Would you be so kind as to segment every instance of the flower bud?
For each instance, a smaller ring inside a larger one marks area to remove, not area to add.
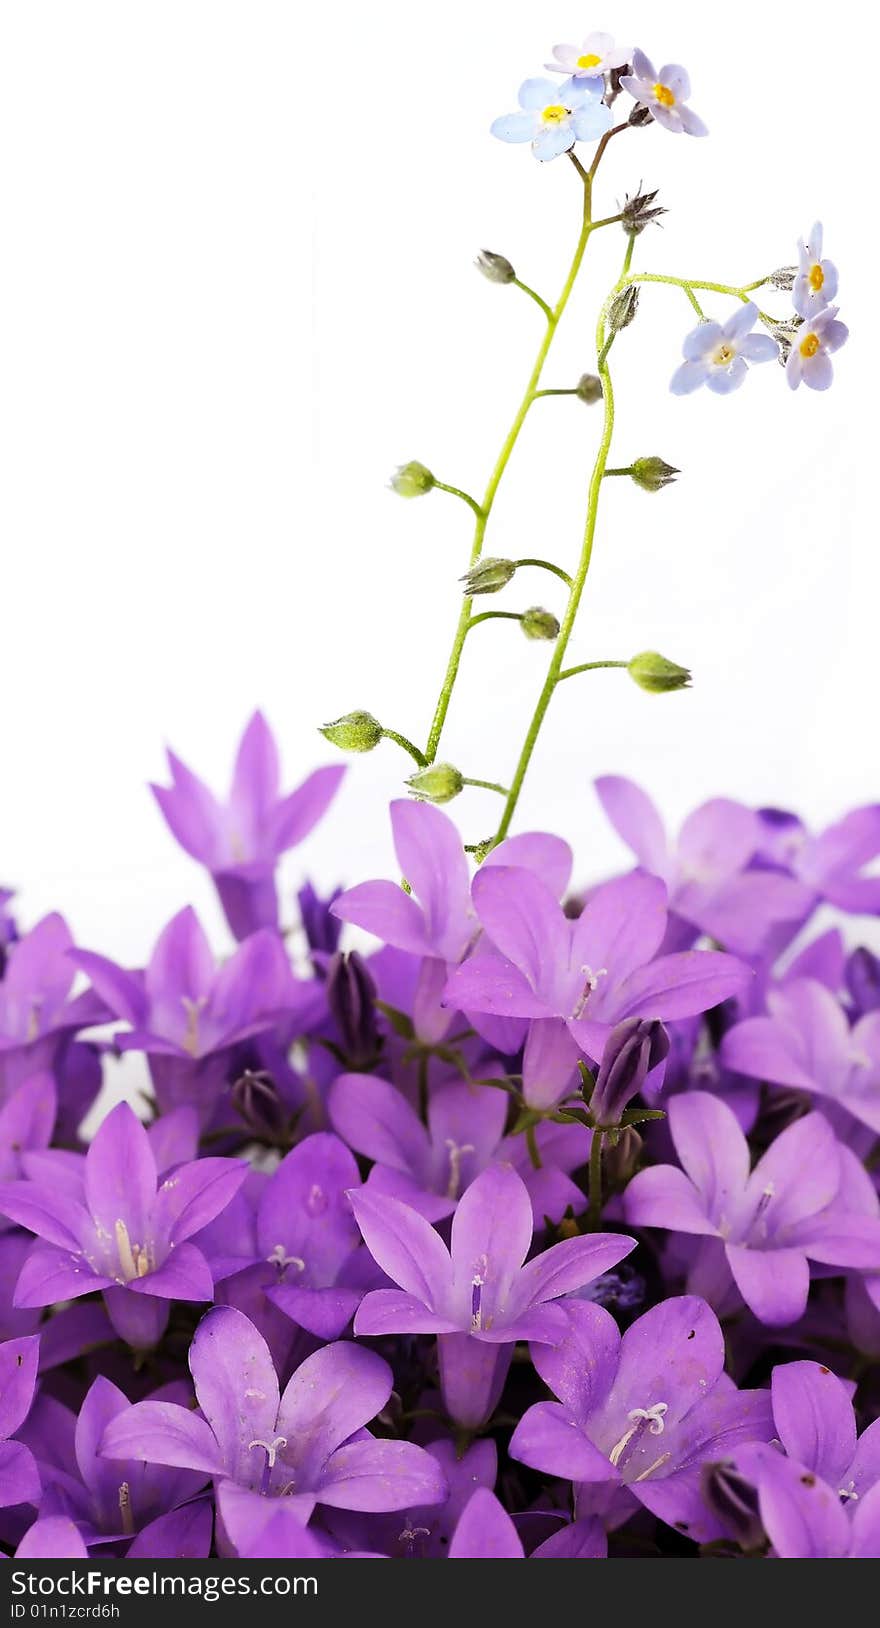
[[[555,640],[561,628],[558,619],[549,611],[541,607],[531,607],[524,612],[521,617],[521,628],[527,638],[537,640]]]
[[[277,1088],[271,1075],[267,1071],[246,1069],[235,1081],[231,1089],[232,1104],[251,1132],[260,1139],[271,1142],[276,1141],[285,1126],[287,1117]]]
[[[639,1167],[643,1145],[643,1138],[633,1126],[627,1126],[622,1129],[613,1143],[611,1137],[607,1137],[603,1150],[603,1168],[607,1189],[622,1190],[635,1174]]]
[[[653,116],[649,108],[642,104],[636,104],[629,115],[628,124],[634,127],[641,127],[653,121]]]
[[[603,389],[601,380],[597,375],[586,373],[580,377],[575,393],[582,401],[589,405],[595,404],[602,399]]]
[[[340,1032],[341,1046],[348,1064],[357,1072],[375,1063],[379,1050],[379,1034],[376,1013],[376,985],[362,957],[355,950],[346,955],[339,953],[333,956],[327,971],[326,990],[328,1006]]]
[[[797,267],[781,267],[774,271],[768,280],[771,286],[782,291],[792,291],[797,273]]]
[[[507,585],[514,575],[517,567],[515,562],[505,558],[487,557],[480,560],[460,579],[465,585],[465,595],[469,597],[497,592]]]
[[[437,804],[445,804],[457,796],[463,788],[464,780],[459,770],[452,765],[447,763],[429,765],[410,776],[406,783],[418,798]]]
[[[593,1093],[589,1104],[591,1112],[599,1125],[617,1125],[630,1100],[640,1092],[649,1073],[664,1061],[669,1051],[669,1036],[660,1021],[634,1017],[624,1020],[612,1029],[606,1041]]]
[[[310,951],[331,955],[337,950],[343,924],[331,913],[331,907],[342,890],[338,888],[326,899],[322,899],[316,892],[311,883],[307,881],[299,891],[297,897],[301,925]]]
[[[880,1009],[880,960],[866,947],[858,947],[848,957],[845,970],[845,982],[853,1003],[856,1013],[860,1017],[870,1012]]]
[[[680,470],[655,455],[636,459],[630,469],[631,478],[641,489],[655,493],[674,481]]]
[[[475,263],[479,271],[491,282],[499,284],[508,284],[516,280],[516,274],[514,268],[508,259],[502,255],[488,250],[480,250]]]
[[[667,212],[663,206],[656,206],[654,202],[659,192],[655,190],[646,194],[639,192],[631,197],[627,195],[622,211],[622,227],[627,234],[634,237],[640,234],[648,224]]]
[[[356,752],[368,752],[375,748],[382,738],[382,727],[372,715],[365,711],[355,711],[340,718],[321,728],[320,733],[332,744],[345,751]]]
[[[721,1522],[731,1537],[747,1552],[763,1547],[766,1539],[760,1515],[757,1489],[735,1467],[732,1462],[703,1463],[700,1473],[700,1490],[707,1507]]]
[[[661,693],[682,689],[691,685],[691,674],[689,670],[668,660],[655,651],[646,651],[634,656],[628,664],[628,672],[639,687],[650,693]]]
[[[401,497],[412,498],[427,494],[436,484],[435,478],[431,471],[418,461],[410,461],[396,469],[391,478],[390,485],[393,491]]]
[[[616,334],[631,324],[637,313],[639,298],[639,290],[634,284],[630,284],[616,295],[611,304],[608,315],[608,321],[611,332]]]

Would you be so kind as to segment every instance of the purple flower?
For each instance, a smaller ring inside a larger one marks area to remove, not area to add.
[[[384,1409],[392,1390],[392,1371],[378,1354],[344,1341],[325,1346],[303,1361],[282,1393],[267,1345],[251,1322],[236,1309],[215,1306],[202,1320],[191,1344],[189,1362],[200,1413],[170,1402],[140,1402],[107,1426],[100,1449],[108,1459],[123,1458],[193,1469],[218,1483],[218,1505],[222,1519],[225,1482],[230,1481],[264,1501],[265,1520],[273,1517],[273,1500],[283,1497],[296,1518],[305,1524],[317,1503],[345,1509],[386,1510],[442,1502],[448,1489],[436,1461],[413,1443],[375,1438],[363,1427]]]
[[[259,1266],[259,1281],[270,1302],[319,1339],[336,1339],[349,1323],[364,1293],[357,1281],[357,1269],[365,1255],[347,1193],[359,1185],[358,1167],[351,1152],[335,1135],[320,1133],[307,1137],[283,1159],[270,1178],[254,1177],[200,1237],[200,1244],[209,1251],[215,1278],[219,1281],[241,1271]]]
[[[557,1341],[567,1328],[563,1312],[551,1302],[581,1288],[623,1259],[635,1245],[629,1237],[598,1233],[566,1239],[525,1263],[533,1238],[533,1215],[526,1187],[513,1168],[490,1166],[471,1184],[458,1204],[452,1224],[449,1250],[426,1220],[412,1208],[364,1188],[350,1195],[355,1215],[372,1256],[400,1290],[376,1290],[366,1295],[355,1318],[355,1334],[367,1335],[436,1333],[445,1407],[458,1424],[475,1430],[488,1418],[499,1397],[516,1340]]]
[[[307,1027],[324,1008],[321,983],[294,979],[280,936],[267,928],[251,935],[219,969],[196,913],[189,906],[177,914],[161,933],[144,974],[127,970],[93,952],[77,951],[74,957],[113,1014],[131,1026],[115,1038],[120,1050],[142,1050],[148,1055],[159,1104],[164,1111],[190,1101],[207,1114],[214,1109],[219,1090],[225,1084],[231,1050],[237,1043],[268,1030],[282,1017]]]
[[[186,1525],[186,1512],[182,1507],[200,1491],[204,1478],[190,1470],[171,1470],[150,1465],[139,1459],[109,1460],[100,1453],[101,1438],[111,1422],[131,1411],[130,1399],[103,1375],[92,1382],[76,1415],[50,1395],[39,1399],[28,1422],[27,1440],[38,1464],[44,1491],[40,1505],[40,1518],[66,1518],[74,1522],[86,1547],[125,1542],[129,1558],[140,1556],[170,1557],[183,1552],[194,1558],[207,1556],[211,1535],[210,1509],[203,1501],[194,1509],[195,1525],[187,1530],[188,1542],[185,1550],[180,1549],[181,1530],[172,1536],[166,1529],[168,1515],[175,1513],[179,1525]],[[155,1394],[154,1400],[186,1399],[186,1387],[177,1383]]]
[[[826,307],[835,297],[838,287],[838,273],[836,267],[828,260],[822,258],[823,230],[820,222],[815,222],[807,240],[800,239],[798,244],[799,264],[793,287],[792,302],[798,315],[808,320]]]
[[[13,1438],[24,1423],[32,1404],[36,1385],[40,1338],[32,1335],[0,1343],[0,1507],[40,1502],[41,1486],[37,1465],[29,1448]]]
[[[70,993],[76,972],[70,954],[74,943],[63,917],[50,913],[9,948],[5,972],[0,983],[0,1096],[9,1092],[29,1076],[54,1067],[66,1043],[77,1030],[106,1020],[108,1013],[103,1003],[90,992],[72,999]]]
[[[425,1039],[440,1040],[448,1028],[453,1013],[439,1011],[448,970],[458,964],[480,931],[471,897],[469,865],[456,827],[446,815],[430,804],[398,800],[390,808],[396,857],[411,892],[390,881],[368,881],[344,892],[332,907],[333,915],[378,936],[386,945],[423,959],[414,1002],[413,1017],[417,1033]],[[536,872],[558,899],[567,887],[572,859],[570,847],[554,836],[526,833],[503,842],[485,859],[481,872],[500,866],[516,866]]]
[[[448,1550],[449,1559],[513,1559],[526,1558],[524,1546],[513,1520],[490,1489],[484,1488],[474,1492],[459,1519]],[[563,1559],[604,1558],[607,1554],[607,1539],[600,1521],[588,1517],[565,1525],[531,1552],[531,1558]]]
[[[342,926],[333,914],[332,907],[342,890],[338,888],[326,899],[320,897],[310,882],[306,882],[299,891],[297,895],[301,926],[314,962],[320,966],[321,958],[333,956],[338,947]]]
[[[21,1271],[14,1302],[22,1307],[45,1306],[101,1289],[111,1321],[121,1337],[137,1348],[153,1347],[166,1328],[170,1300],[211,1300],[214,1282],[205,1255],[189,1240],[218,1214],[244,1180],[248,1167],[232,1159],[206,1158],[179,1165],[160,1184],[155,1156],[146,1131],[126,1102],[120,1104],[105,1117],[84,1159],[53,1166],[53,1183],[45,1181],[44,1167],[23,1158],[24,1169],[36,1179],[0,1183],[0,1212],[39,1237]]]
[[[682,348],[684,359],[671,380],[670,389],[676,395],[688,395],[704,384],[716,394],[729,394],[741,386],[749,372],[748,364],[773,360],[779,356],[778,344],[769,334],[755,334],[751,332],[758,317],[758,308],[750,301],[737,309],[724,325],[703,319],[685,338]]]
[[[621,1337],[613,1318],[600,1306],[574,1301],[566,1306],[570,1332],[556,1347],[540,1346],[531,1351],[533,1363],[558,1402],[540,1402],[528,1409],[511,1437],[510,1455],[547,1475],[559,1476],[578,1485],[577,1511],[585,1516],[616,1492],[619,1508],[627,1513],[640,1503],[699,1543],[722,1535],[700,1496],[700,1465],[718,1459],[739,1442],[770,1439],[772,1424],[768,1392],[738,1392],[724,1373],[724,1340],[718,1320],[703,1300],[688,1296],[667,1299],[637,1319]]]
[[[172,786],[150,786],[171,831],[182,847],[209,870],[234,937],[242,940],[258,928],[277,926],[278,904],[274,875],[280,855],[302,842],[326,812],[345,771],[344,766],[328,766],[315,771],[296,790],[283,796],[279,794],[280,769],[275,739],[260,711],[253,715],[241,738],[228,796],[224,804],[169,750],[167,754]]]
[[[23,1155],[34,1150],[45,1150],[51,1141],[57,1110],[57,1093],[51,1074],[40,1073],[27,1080],[12,1093],[0,1111],[0,1183],[17,1180],[23,1173]],[[4,1230],[3,1218],[0,1218],[0,1233]]]
[[[611,127],[611,113],[602,100],[604,86],[600,79],[578,77],[562,84],[543,78],[528,79],[521,85],[518,95],[520,111],[494,119],[490,133],[508,143],[531,143],[534,156],[541,161],[549,161],[572,149],[577,141],[595,141]]]
[[[746,1076],[811,1093],[880,1134],[880,1011],[870,1012],[850,1027],[846,1014],[833,993],[816,979],[799,977],[767,993],[768,1016],[749,1017],[729,1030],[720,1046],[723,1065]]]
[[[758,810],[761,829],[761,854],[768,863],[782,866],[829,903],[851,913],[880,914],[880,877],[863,872],[880,854],[880,807],[879,803],[855,809],[816,836],[810,836],[798,817],[783,810],[768,808]]]
[[[584,1207],[584,1196],[567,1174],[589,1159],[589,1134],[582,1126],[544,1123],[535,1128],[541,1167],[532,1166],[524,1136],[504,1136],[509,1101],[504,1091],[459,1081],[436,1086],[430,1093],[426,1127],[399,1089],[375,1076],[343,1074],[332,1085],[327,1103],[332,1123],[354,1150],[375,1161],[367,1183],[371,1192],[381,1192],[413,1207],[432,1224],[453,1213],[461,1196],[483,1169],[494,1163],[512,1164],[525,1182],[532,1204],[536,1228],[541,1226],[545,1217],[559,1222],[569,1206],[576,1212]]]
[[[490,947],[481,946],[448,980],[447,999],[462,1011],[531,1020],[523,1067],[525,1101],[534,1108],[547,1108],[559,1101],[569,1084],[580,1052],[600,1058],[610,1029],[629,1016],[666,1020],[704,1011],[743,989],[752,977],[749,969],[729,955],[698,951],[673,954],[654,959],[666,933],[666,889],[658,879],[636,874],[597,887],[576,922],[569,919],[538,875],[495,867],[481,869],[473,881],[473,900]]]
[[[749,1147],[732,1112],[722,1100],[707,1093],[693,1092],[672,1098],[668,1105],[669,1128],[682,1169],[663,1164],[638,1172],[624,1194],[624,1213],[631,1226],[655,1226],[717,1240],[741,1296],[759,1320],[774,1327],[792,1324],[804,1313],[809,1289],[809,1262],[868,1270],[880,1270],[880,1221],[845,1210],[839,1202],[846,1173],[845,1154],[824,1116],[810,1113],[781,1132],[750,1172]]]
[[[841,1558],[880,1558],[880,1420],[876,1420],[859,1438],[848,1387],[824,1366],[812,1361],[798,1361],[774,1367],[771,1384],[774,1429],[783,1452],[769,1446],[742,1447],[734,1454],[737,1471],[756,1484],[761,1521],[777,1557],[788,1559]]]
[[[666,64],[657,72],[651,62],[641,50],[635,49],[632,60],[633,73],[621,78],[621,86],[631,94],[638,103],[648,108],[657,122],[673,133],[685,133],[695,136],[705,136],[709,132],[700,118],[686,105],[690,94],[689,76],[684,68],[676,64]]]
[[[808,317],[794,332],[785,368],[787,381],[794,391],[802,382],[811,389],[819,391],[827,390],[833,382],[833,368],[829,357],[843,346],[849,336],[849,331],[845,324],[837,320],[838,310],[837,306],[829,306]]]
[[[670,913],[739,954],[760,954],[773,931],[786,924],[792,929],[806,919],[814,903],[814,891],[807,883],[765,870],[757,873],[746,868],[760,849],[764,832],[760,817],[734,799],[716,798],[700,806],[685,820],[675,845],[671,845],[658,811],[646,793],[633,782],[621,776],[604,776],[594,782],[603,810],[644,871],[660,877],[668,886]]]

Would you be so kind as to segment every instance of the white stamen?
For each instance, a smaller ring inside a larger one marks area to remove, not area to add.
[[[122,1530],[127,1535],[134,1535],[134,1523],[129,1483],[123,1481],[118,1488],[118,1506],[120,1511]]]
[[[642,1432],[646,1424],[651,1435],[661,1435],[665,1429],[664,1416],[668,1410],[668,1405],[664,1402],[657,1402],[646,1408],[638,1408],[631,1410],[628,1414],[631,1426],[614,1446],[608,1456],[611,1463],[617,1466],[625,1449],[631,1440]]]
[[[258,1447],[263,1449],[267,1453],[268,1469],[274,1468],[278,1452],[287,1445],[287,1438],[279,1436],[270,1441],[257,1438],[249,1442],[248,1446],[249,1450]]]
[[[860,1495],[855,1489],[854,1481],[851,1479],[846,1486],[838,1489],[838,1495],[843,1502],[854,1501],[858,1501]]]
[[[650,1477],[653,1472],[665,1464],[672,1457],[671,1452],[665,1452],[647,1468],[634,1478],[637,1481],[642,1481]]]
[[[267,1263],[277,1266],[282,1273],[289,1266],[295,1267],[297,1272],[303,1272],[305,1268],[305,1261],[300,1257],[288,1255],[283,1244],[277,1243],[267,1258]]]
[[[571,1015],[571,1020],[575,1021],[581,1018],[589,1000],[596,988],[600,979],[608,974],[608,968],[600,968],[594,973],[587,964],[580,969],[585,979],[584,988]]]

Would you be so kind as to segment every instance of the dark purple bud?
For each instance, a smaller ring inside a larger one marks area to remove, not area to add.
[[[332,955],[337,951],[343,924],[330,913],[330,908],[343,890],[337,889],[326,899],[320,899],[310,882],[306,882],[297,895],[301,923],[311,951]]]
[[[601,1275],[579,1291],[576,1298],[590,1301],[606,1308],[622,1312],[636,1309],[644,1303],[647,1293],[646,1279],[626,1262],[617,1267]]]
[[[856,1013],[860,1017],[872,1011],[880,1009],[880,959],[865,947],[859,947],[849,955],[846,967],[845,979]]]
[[[766,1539],[759,1512],[758,1497],[755,1487],[738,1472],[731,1462],[703,1464],[701,1471],[701,1493],[708,1508],[722,1523],[731,1537],[747,1552],[763,1547]]]
[[[341,1047],[348,1063],[354,1068],[365,1067],[375,1062],[379,1049],[379,1034],[376,1013],[376,986],[362,957],[356,951],[345,955],[338,952],[329,964],[326,990],[329,1009],[339,1029]]]
[[[274,1142],[285,1128],[287,1116],[276,1085],[271,1075],[267,1071],[246,1069],[236,1080],[232,1086],[231,1097],[233,1105],[248,1128],[258,1139]]]
[[[598,1125],[617,1125],[630,1100],[641,1090],[649,1073],[666,1059],[669,1049],[669,1038],[663,1025],[657,1020],[631,1018],[623,1021],[612,1030],[606,1042],[596,1083],[589,1105]]]

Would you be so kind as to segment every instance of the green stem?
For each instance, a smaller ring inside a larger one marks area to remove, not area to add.
[[[582,551],[546,678],[527,732],[495,839],[496,844],[505,837],[510,827],[543,721],[563,669],[564,656],[572,633],[591,562],[601,490],[614,428],[614,398],[607,357],[614,335],[607,341],[605,335],[606,314],[615,295],[626,285],[635,242],[631,237],[628,244],[620,276],[601,313],[597,327],[596,342],[599,375],[602,381],[604,410],[603,430],[590,481]]]
[[[517,568],[528,566],[540,568],[551,572],[564,582],[570,587],[572,580],[569,574],[560,567],[551,562],[537,558],[523,558],[515,561]]]
[[[390,729],[382,728],[382,736],[393,741],[405,750],[421,768],[426,766],[426,760],[422,752],[406,737],[400,733]]]
[[[624,467],[606,468],[604,472],[604,477],[607,478],[617,476],[632,476],[632,466]]]
[[[532,1123],[527,1126],[525,1135],[528,1153],[533,1168],[537,1170],[542,1168],[542,1161],[540,1152],[537,1141],[536,1130],[536,1124]]]
[[[470,618],[467,625],[467,631],[480,623],[492,619],[510,619],[519,622],[523,619],[520,613],[493,610],[482,612]]]
[[[538,390],[534,393],[534,399],[552,397],[573,396],[578,394],[577,387],[557,388],[546,388]]]
[[[508,796],[508,788],[504,787],[499,784],[485,780],[473,778],[463,777],[463,784],[469,786],[489,790],[495,792],[504,797]]]
[[[658,283],[681,288],[687,292],[698,290],[717,293],[734,297],[746,302],[750,293],[765,285],[768,280],[766,277],[751,283],[739,286],[705,280],[684,278],[661,274],[641,273],[626,277],[626,283]]]
[[[586,662],[561,671],[558,677],[559,682],[587,671],[602,669],[621,668],[627,668],[629,665],[628,661],[616,660],[595,660],[597,661]]]
[[[601,1220],[602,1200],[602,1166],[601,1162],[603,1138],[603,1133],[596,1128],[592,1133],[589,1166],[589,1193],[588,1226],[590,1230],[597,1230]]]
[[[531,298],[541,309],[548,320],[552,318],[552,309],[548,303],[535,290],[518,278],[513,278],[513,285],[517,287]]]
[[[449,484],[439,481],[435,481],[436,488],[455,496],[467,504],[478,518],[481,516],[482,512],[480,505],[472,496],[463,490]]]
[[[603,146],[601,142],[589,175],[571,154],[584,183],[582,223],[573,258],[559,298],[547,318],[547,326],[522,399],[506,437],[489,480],[476,522],[469,564],[471,569],[480,558],[487,525],[497,491],[535,396],[553,339],[566,308],[580,269],[592,229],[591,215],[592,181]],[[436,706],[424,754],[429,764],[435,760],[460,665],[463,648],[471,620],[471,598],[464,598],[446,670]],[[602,141],[607,143],[609,131]]]

